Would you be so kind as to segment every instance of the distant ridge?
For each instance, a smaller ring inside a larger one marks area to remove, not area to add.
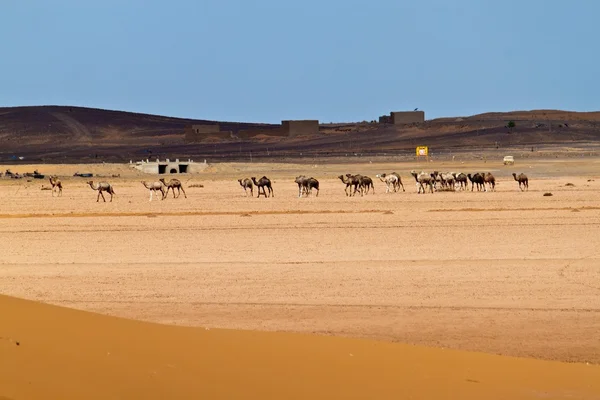
[[[416,145],[426,144],[437,151],[467,151],[471,149],[553,145],[600,144],[600,111],[580,112],[556,110],[538,110],[482,113],[477,115],[439,118],[414,125],[396,126],[373,123],[349,123],[322,124],[320,134],[313,137],[290,138],[269,136],[268,130],[278,125],[220,121],[173,117],[142,113],[73,106],[44,105],[37,106],[0,107],[0,162],[7,162],[15,156],[22,156],[28,159],[48,162],[123,161],[149,156],[180,157],[206,157],[227,160],[246,159],[250,151],[256,157],[292,157],[296,155],[341,156],[358,152],[371,154],[393,152],[412,154]],[[258,135],[252,140],[236,140],[226,135],[206,143],[189,144],[184,141],[184,127],[191,124],[219,124],[222,131],[265,130],[265,134]],[[511,120],[516,122],[516,127],[510,131],[506,124]]]

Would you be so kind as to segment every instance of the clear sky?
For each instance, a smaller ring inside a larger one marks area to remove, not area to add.
[[[600,109],[600,23],[600,0],[411,0],[236,0],[3,0],[0,9],[0,106],[57,104],[93,107],[203,119],[258,122],[278,122],[283,119],[318,119],[324,122],[372,120],[393,110],[425,109],[427,119],[444,116],[471,115],[479,112],[547,108],[587,111]]]

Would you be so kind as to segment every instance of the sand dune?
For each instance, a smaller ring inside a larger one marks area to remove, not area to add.
[[[600,399],[600,367],[505,357],[353,339],[312,336],[295,334],[206,329],[162,325],[123,319],[8,297],[0,295],[0,399],[98,399],[121,398],[133,399],[226,398],[230,399],[299,398],[374,398],[548,399]]]

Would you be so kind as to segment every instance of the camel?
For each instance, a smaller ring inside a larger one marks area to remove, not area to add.
[[[312,177],[311,177],[309,178],[308,178],[306,183],[308,191],[308,195],[310,195],[312,193],[312,189],[316,189],[317,192],[315,196],[317,198],[320,191],[319,186],[319,181],[316,179]]]
[[[354,195],[356,192],[360,184],[359,180],[355,176],[351,176],[350,174],[345,175],[347,176],[341,175],[337,177],[346,185],[345,190],[346,196],[351,196],[353,195],[352,188],[350,187],[354,186]],[[348,192],[348,188],[350,188],[350,192]]]
[[[245,179],[238,179],[239,184],[244,188],[245,193],[246,197],[248,188],[251,192],[251,197],[253,197],[253,181],[247,178],[243,178]]]
[[[432,194],[434,193],[433,187],[435,179],[432,175],[434,174],[428,174],[422,171],[419,173],[413,170],[410,173],[415,179],[417,183],[416,184],[418,188],[418,194],[422,192],[425,193],[425,189],[424,184],[428,185]]]
[[[451,190],[455,190],[455,176],[450,173],[439,173],[439,175],[441,182],[442,187],[447,187],[451,189]]]
[[[165,194],[162,196],[166,198],[168,195],[169,190],[171,189],[173,193],[173,198],[177,198],[180,196],[181,192],[183,192],[185,198],[187,198],[187,196],[183,188],[182,184],[180,180],[175,178],[170,180],[169,182],[165,182],[165,178],[161,178],[160,181],[167,188]],[[177,187],[178,191],[177,197],[175,195],[175,187],[176,189]]]
[[[106,202],[105,198],[102,192],[105,191],[111,195],[110,202],[112,202],[113,196],[115,193],[113,188],[112,185],[106,182],[100,182],[96,185],[95,186],[93,181],[88,181],[87,184],[94,190],[98,191],[97,203],[98,202],[101,195],[105,203]]]
[[[468,174],[467,175],[468,179],[471,181],[472,185],[472,190],[470,191],[473,191],[474,185],[478,185],[477,186],[478,191],[480,191],[482,187],[484,191],[488,191],[485,187],[485,183],[483,175],[479,173],[475,173],[474,175]]]
[[[455,184],[459,186],[459,189],[466,190],[468,186],[468,178],[466,174],[462,173],[452,173],[455,179]]]
[[[433,172],[431,175],[434,180],[433,182],[433,186],[436,191],[438,182],[442,187],[444,186],[442,178],[439,172],[437,171],[433,171]]]
[[[161,200],[164,200],[165,196],[164,186],[165,188],[164,182],[160,181],[156,181],[151,183],[150,184],[145,181],[141,181],[141,182],[150,192],[150,196],[149,201],[153,201],[152,200],[153,193],[160,191],[161,193]]]
[[[515,181],[518,181],[520,190],[522,191],[526,188],[528,192],[528,178],[524,173],[520,173],[518,176],[516,173],[512,173],[513,176]],[[523,185],[523,188],[520,186]]]
[[[399,189],[401,185],[402,187],[403,192],[405,192],[405,189],[402,182],[400,175],[395,172],[393,172],[389,175],[393,175],[397,177],[398,178],[397,185],[396,183],[397,189]]]
[[[261,193],[262,188],[262,192],[265,197],[274,197],[274,193],[272,187],[271,181],[265,176],[264,176],[257,181],[255,177],[251,177],[251,178],[253,182],[257,187],[258,194],[257,198],[259,198]],[[269,196],[267,196],[267,194],[265,190],[265,186],[269,191]]]
[[[395,193],[397,190],[397,185],[398,179],[396,175],[388,175],[384,173],[383,174],[379,174],[375,176],[386,184],[386,194],[390,192],[390,188],[392,188]]]
[[[52,195],[54,198],[55,188],[59,189],[58,190],[58,196],[62,196],[62,183],[58,178],[57,176],[50,176],[49,179],[49,181],[52,187]]]
[[[305,189],[308,190],[307,187],[307,182],[308,178],[306,176],[302,175],[299,176],[295,178],[295,183],[297,183],[298,187],[299,194],[298,197],[300,198],[305,191]]]
[[[484,173],[480,174],[482,175],[484,179],[484,183],[487,183],[492,191],[495,191],[495,178],[492,173],[487,172],[489,173]]]
[[[361,175],[359,174],[355,175],[349,174],[345,174],[349,178],[355,178],[358,180],[361,196],[362,196],[369,193],[369,189],[373,188],[372,189],[372,193],[374,194],[374,187],[372,179],[370,177]],[[356,193],[356,188],[355,191]]]

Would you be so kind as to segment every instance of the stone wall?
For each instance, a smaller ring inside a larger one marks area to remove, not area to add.
[[[391,123],[397,125],[417,123],[421,123],[425,121],[425,116],[424,111],[408,111],[406,112],[391,112],[390,115],[391,119]]]

